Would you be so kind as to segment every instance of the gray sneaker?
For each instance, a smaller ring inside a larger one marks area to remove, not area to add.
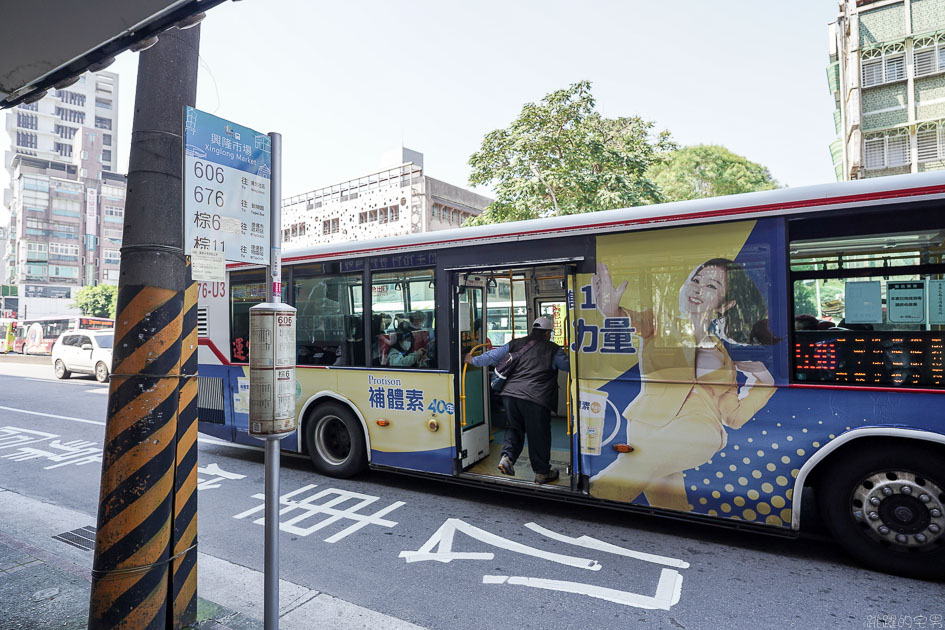
[[[515,475],[515,471],[512,462],[508,456],[503,454],[498,465],[499,471],[506,475],[513,476]]]
[[[552,468],[548,473],[539,473],[535,475],[535,483],[540,485],[543,484],[551,483],[559,479],[560,474],[557,469]]]

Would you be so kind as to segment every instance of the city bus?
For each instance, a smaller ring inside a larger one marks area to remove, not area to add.
[[[17,327],[17,335],[14,341],[13,351],[24,354],[43,355],[51,354],[52,347],[59,335],[64,332],[77,329],[96,330],[109,329],[114,327],[114,320],[109,318],[71,315],[67,316],[53,316],[25,319],[21,321]]]
[[[810,504],[841,546],[870,568],[918,577],[941,577],[945,564],[945,171],[780,190],[322,246],[291,252],[282,263],[283,300],[297,309],[296,433],[280,442],[284,449],[308,455],[319,473],[346,478],[367,469],[390,471],[778,534],[797,535]],[[554,338],[569,354],[570,372],[558,372],[558,400],[551,400],[551,464],[561,472],[556,483],[535,484],[526,445],[511,477],[496,470],[507,424],[499,398],[489,390],[489,371],[462,360],[525,334],[540,314],[554,319]],[[265,298],[265,269],[233,263],[222,283],[199,283],[199,431],[225,441],[260,446],[248,433],[249,352],[248,309]],[[406,364],[390,357],[396,347],[424,359]]]

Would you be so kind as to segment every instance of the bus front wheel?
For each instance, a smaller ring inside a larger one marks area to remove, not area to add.
[[[323,403],[309,414],[305,427],[306,445],[314,466],[319,473],[336,478],[349,478],[361,472],[367,467],[366,448],[361,426],[349,409],[339,403]]]
[[[884,572],[924,579],[933,579],[945,576],[945,460],[940,452],[925,446],[909,446],[894,443],[883,447],[868,447],[836,462],[830,466],[818,491],[818,500],[828,528],[836,540],[853,556],[868,567]]]

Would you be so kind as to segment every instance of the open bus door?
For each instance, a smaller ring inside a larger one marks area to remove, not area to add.
[[[488,456],[490,451],[490,410],[488,370],[464,363],[463,359],[468,352],[480,353],[489,348],[485,334],[486,293],[484,277],[468,274],[456,274],[453,312],[456,318],[458,351],[458,384],[457,445],[461,461],[461,468],[465,469]]]

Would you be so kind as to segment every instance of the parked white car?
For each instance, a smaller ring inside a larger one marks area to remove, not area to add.
[[[69,378],[73,372],[78,373],[93,374],[99,382],[107,382],[112,366],[113,328],[103,330],[73,330],[65,332],[59,336],[53,346],[51,355],[56,377],[60,379]]]

